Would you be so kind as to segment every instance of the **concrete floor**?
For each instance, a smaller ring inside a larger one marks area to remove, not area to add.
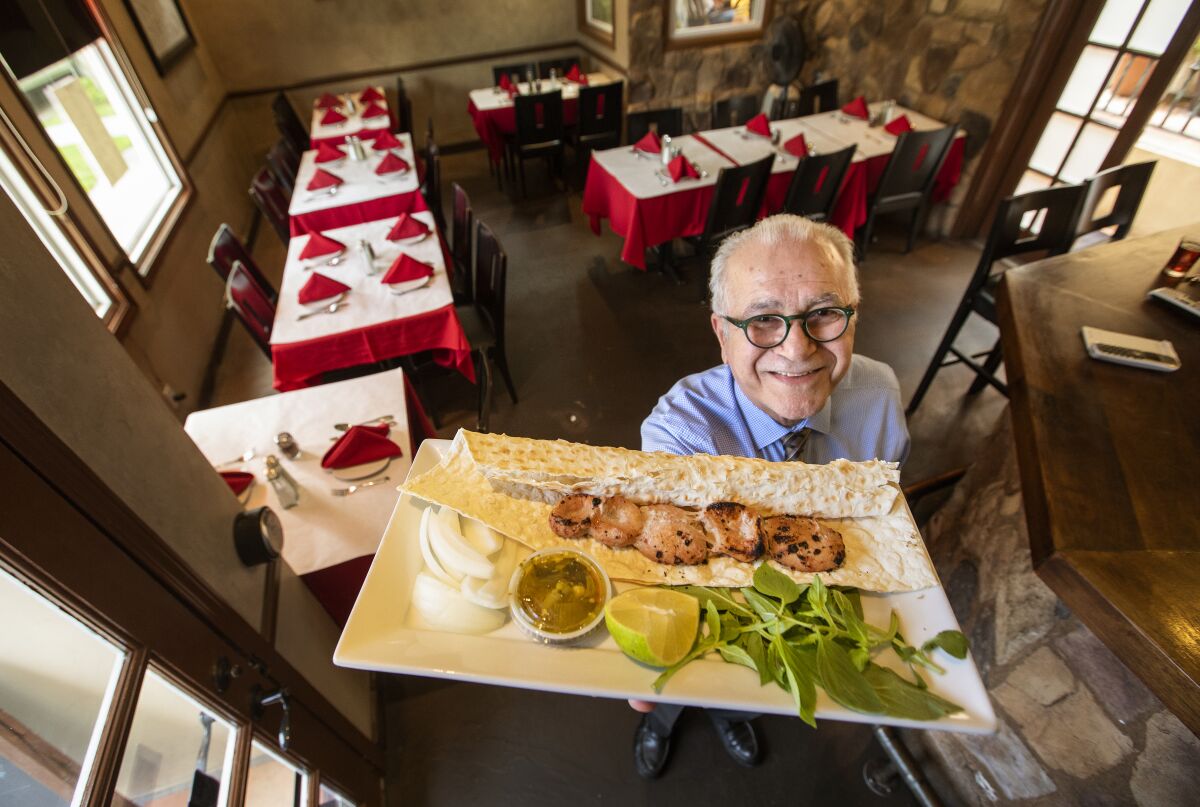
[[[910,803],[907,791],[883,800],[866,789],[861,774],[864,762],[883,756],[866,726],[824,722],[816,733],[795,719],[768,716],[758,722],[769,756],[761,768],[746,772],[727,758],[704,718],[685,714],[670,765],[661,781],[644,784],[634,773],[630,750],[637,717],[624,703],[393,676],[380,687],[386,703],[389,801],[396,804],[546,804],[579,803],[668,804],[751,803],[825,804],[835,796],[841,804]],[[508,355],[520,402],[514,406],[498,382],[490,424],[494,432],[637,448],[640,424],[659,397],[680,377],[720,362],[705,308],[698,303],[702,263],[688,266],[689,284],[677,287],[660,274],[636,271],[619,261],[620,239],[608,231],[596,238],[581,213],[579,191],[555,192],[539,164],[529,163],[529,199],[498,192],[480,151],[443,157],[444,193],[457,181],[470,193],[475,213],[492,227],[508,253]],[[906,400],[915,388],[979,257],[977,245],[924,241],[910,255],[900,255],[901,235],[885,229],[859,274],[864,299],[855,350],[890,364],[898,374]],[[1004,411],[1005,399],[989,388],[975,398],[964,398],[970,372],[958,367],[943,370],[912,422],[913,452],[902,473],[907,484],[966,464]],[[270,365],[235,323],[220,365],[211,406],[270,394]],[[446,375],[425,384],[427,403],[440,414],[442,437],[475,422],[475,390],[458,376]],[[266,273],[277,280],[285,253],[274,233],[264,226],[254,252]],[[996,340],[995,328],[979,320],[966,329],[959,344],[981,352]]]

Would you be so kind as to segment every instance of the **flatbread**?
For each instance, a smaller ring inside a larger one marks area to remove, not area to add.
[[[562,495],[572,492],[625,496],[641,504],[664,503],[697,507],[717,501],[738,501],[771,514],[793,513],[820,517],[842,533],[846,548],[846,563],[836,571],[820,573],[824,583],[881,592],[908,591],[938,585],[932,564],[897,486],[898,472],[894,463],[840,461],[823,466],[704,455],[682,456],[459,431],[449,452],[437,466],[407,481],[401,489],[413,496],[448,507],[536,550],[562,545],[575,546],[595,556],[612,578],[647,584],[726,586],[749,586],[756,565],[714,555],[703,565],[669,566],[653,562],[633,548],[613,549],[592,539],[565,540],[549,530],[549,511]],[[771,563],[798,582],[808,582],[813,576]]]

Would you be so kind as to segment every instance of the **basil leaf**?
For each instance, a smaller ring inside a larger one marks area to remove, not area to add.
[[[828,622],[827,599],[827,589],[822,582],[819,575],[815,575],[806,592],[808,602],[815,611],[819,614],[826,617]]]
[[[771,677],[778,685],[786,690],[789,689],[789,683],[783,663],[780,657],[779,647],[785,643],[775,641],[771,641],[767,646],[767,664]]]
[[[863,649],[869,649],[871,643],[866,626],[858,616],[850,600],[842,592],[835,589],[830,592],[833,601],[838,607],[845,625],[846,632],[851,639]]]
[[[963,710],[960,706],[908,682],[891,670],[872,663],[862,675],[869,682],[883,705],[885,713],[891,716],[917,720],[934,720]]]
[[[846,650],[832,640],[822,637],[818,641],[816,664],[818,678],[826,692],[833,700],[846,707],[855,711],[871,714],[881,713],[884,708],[882,702],[865,678],[855,666]]]
[[[764,560],[757,568],[753,577],[753,586],[759,593],[779,599],[785,605],[793,602],[800,596],[800,586],[789,577],[775,568],[768,562]]]
[[[935,648],[939,647],[956,659],[965,659],[968,651],[968,643],[964,634],[959,631],[947,630],[941,632],[924,644],[922,648],[927,654]]]
[[[710,601],[705,603],[705,620],[708,633],[708,638],[713,642],[719,641],[721,637],[721,624],[720,615],[715,604]]]
[[[760,675],[760,685],[764,685],[773,679],[767,665],[766,648],[761,636],[756,632],[751,631],[743,634],[739,638],[738,643],[748,654],[754,660],[756,668]]]
[[[717,648],[719,653],[726,662],[735,663],[758,670],[755,660],[742,648],[735,645],[723,645]]]
[[[850,658],[856,669],[860,672],[864,670],[870,659],[870,655],[867,649],[861,647],[857,647],[849,651]]]
[[[810,650],[800,650],[781,640],[778,644],[778,653],[783,663],[788,680],[788,687],[797,705],[798,715],[808,724],[815,727],[816,692],[815,688],[816,672],[816,663],[815,654]]]
[[[751,588],[743,588],[741,590],[748,603],[765,623],[776,622],[781,609],[771,600],[763,596]]]
[[[850,588],[840,588],[839,591],[850,601],[854,614],[860,620],[864,620],[864,616],[861,603],[861,594],[858,589]]]
[[[727,643],[735,642],[739,637],[741,633],[741,623],[737,618],[729,614],[722,614],[720,617],[720,642]]]
[[[753,611],[744,604],[736,600],[731,589],[725,588],[710,588],[689,585],[674,587],[678,590],[700,600],[702,607],[709,602],[713,602],[719,610],[732,612],[739,615],[749,617],[753,616]]]

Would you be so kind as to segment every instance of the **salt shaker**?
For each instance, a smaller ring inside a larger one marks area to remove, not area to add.
[[[356,135],[348,135],[345,142],[348,148],[348,155],[352,161],[359,161],[361,158],[358,146],[358,139]]]
[[[290,459],[295,459],[299,457],[300,453],[300,448],[290,433],[285,431],[279,433],[275,438],[275,443],[280,450]]]
[[[667,133],[661,136],[661,145],[660,152],[661,160],[664,165],[668,165],[672,159],[671,146],[672,138]]]
[[[268,480],[275,491],[281,506],[286,510],[295,506],[299,503],[300,493],[299,487],[294,479],[283,467],[275,455],[269,455],[266,459],[266,471]]]
[[[367,268],[367,274],[374,274],[376,256],[370,241],[362,238],[359,242],[360,249],[364,256]]]

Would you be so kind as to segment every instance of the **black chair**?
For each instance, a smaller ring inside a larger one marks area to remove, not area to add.
[[[310,149],[310,143],[308,131],[288,99],[283,92],[278,92],[272,102],[272,109],[274,120],[278,130],[296,154],[300,154]]]
[[[294,153],[286,140],[280,139],[268,151],[266,157],[267,168],[276,182],[282,190],[286,198],[290,198],[293,192],[297,173],[299,166],[299,156]]]
[[[394,130],[398,133],[412,132],[413,124],[412,102],[407,93],[405,85],[402,77],[396,77],[396,89],[397,99],[395,107],[395,126]]]
[[[860,233],[858,248],[860,260],[865,260],[867,247],[873,234],[876,221],[879,215],[892,212],[911,211],[906,253],[913,248],[916,236],[925,218],[934,181],[956,132],[956,126],[951,125],[938,130],[926,131],[909,131],[900,135],[874,194],[868,201],[868,213],[866,222]]]
[[[838,106],[838,79],[830,79],[802,88],[796,108],[796,115],[801,116],[836,110]]]
[[[492,390],[490,361],[494,361],[504,379],[511,400],[515,405],[518,400],[508,367],[505,344],[505,309],[507,256],[490,228],[482,220],[477,220],[473,299],[469,304],[456,306],[456,311],[472,349],[477,358],[476,365],[481,377],[477,379],[479,390],[479,421],[481,428],[485,431]]]
[[[994,376],[1002,358],[1000,342],[996,342],[982,365],[975,360],[982,354],[970,356],[954,347],[954,341],[969,315],[974,312],[992,323],[996,322],[996,291],[1004,269],[995,272],[995,263],[1008,256],[1041,251],[1052,256],[1068,251],[1074,236],[1078,210],[1084,195],[1083,186],[1065,185],[1010,197],[1002,201],[977,267],[941,342],[906,409],[906,414],[912,416],[925,396],[936,374],[943,367],[962,362],[977,375],[969,390],[969,394],[977,393],[988,383],[1007,396],[1007,386]],[[957,357],[943,364],[947,352]],[[1030,232],[1030,224],[1040,225],[1036,233]]]
[[[674,137],[683,135],[683,116],[681,107],[671,107],[662,109],[641,111],[628,113],[626,120],[626,143],[631,145],[639,141],[648,131],[654,131],[660,136],[665,134]]]
[[[584,153],[619,146],[621,141],[621,122],[623,106],[623,82],[615,82],[594,87],[581,87],[578,99],[578,130],[574,144],[577,152],[582,157]],[[580,164],[586,165],[585,161],[581,159]]]
[[[286,247],[290,239],[290,232],[288,210],[288,197],[269,171],[265,168],[259,171],[252,180],[249,190],[249,194],[261,213],[271,225]]]
[[[252,276],[272,304],[276,303],[278,298],[277,292],[259,269],[243,243],[233,232],[229,225],[222,223],[211,241],[206,260],[223,282],[227,280],[235,262],[240,262]]]
[[[761,100],[759,96],[754,94],[746,94],[732,97],[713,102],[712,109],[711,124],[709,128],[716,129],[742,125],[761,112]]]
[[[563,110],[562,94],[558,90],[534,95],[519,95],[515,97],[516,132],[510,151],[519,164],[519,168],[522,196],[526,195],[524,163],[527,159],[541,157],[553,162],[556,168],[551,177],[561,176],[564,145]]]
[[[497,66],[493,66],[492,70],[493,78],[493,86],[499,86],[501,75],[516,75],[519,81],[525,81],[527,74],[535,71],[535,62],[524,62]]]
[[[427,204],[433,216],[440,233],[446,233],[446,228],[441,193],[440,151],[435,141],[431,137],[427,139],[424,153],[425,169],[424,183],[421,190]]]
[[[539,77],[544,79],[549,77],[551,69],[555,70],[558,77],[565,76],[570,70],[572,66],[578,67],[582,71],[582,66],[581,61],[578,56],[565,57],[538,61],[537,66],[537,72]]]
[[[224,296],[226,306],[233,311],[249,332],[252,338],[267,358],[271,359],[270,338],[275,316],[275,307],[266,290],[241,260],[235,260],[226,279]]]
[[[455,305],[473,302],[472,271],[472,241],[474,230],[474,218],[467,192],[457,183],[452,183],[453,208],[451,242],[450,246],[453,263],[453,272],[451,280],[451,287]]]
[[[1075,237],[1079,238],[1112,226],[1117,227],[1110,240],[1121,240],[1126,237],[1137,212],[1155,166],[1155,160],[1142,163],[1118,166],[1103,171],[1084,181],[1084,196],[1075,230]],[[1099,217],[1095,215],[1099,203],[1111,188],[1119,188],[1109,213]],[[1096,239],[1089,239],[1093,244]]]
[[[856,146],[849,146],[843,150],[827,154],[806,157],[800,160],[791,180],[783,208],[785,212],[803,216],[815,221],[824,222],[828,220],[842,184],[853,158]]]

